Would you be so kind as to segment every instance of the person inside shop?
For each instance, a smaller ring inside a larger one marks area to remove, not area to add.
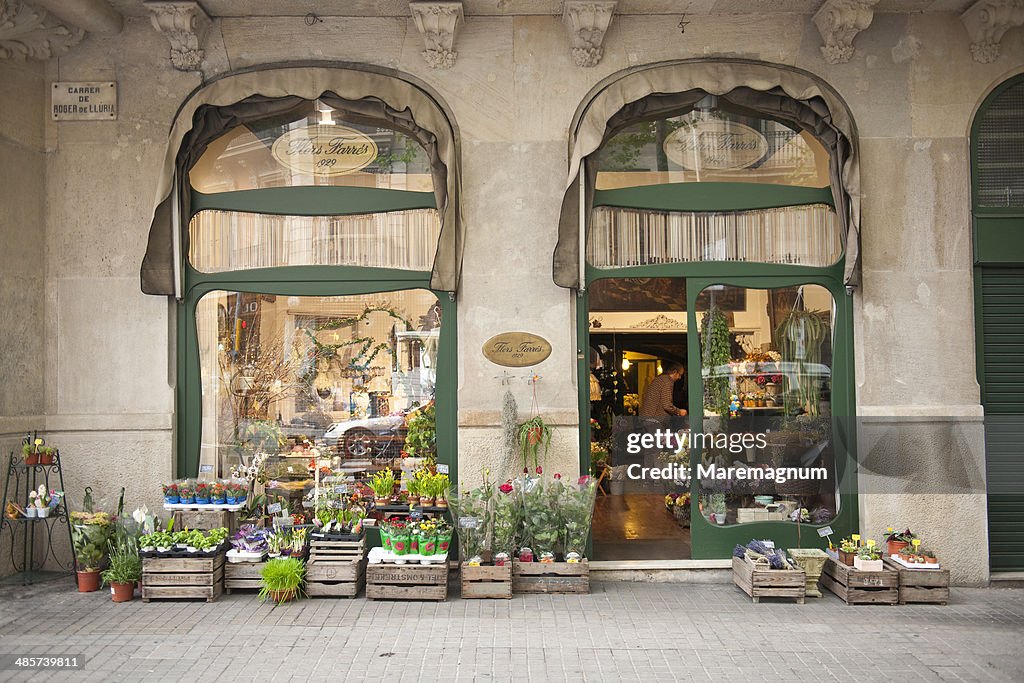
[[[683,379],[684,373],[684,365],[674,361],[662,361],[662,373],[653,379],[648,385],[641,399],[639,414],[640,418],[653,418],[657,419],[687,415],[687,409],[677,407],[674,401],[674,390],[677,382]]]

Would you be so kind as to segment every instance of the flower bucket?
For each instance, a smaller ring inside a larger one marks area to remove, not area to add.
[[[231,497],[227,497],[225,500],[227,505],[234,505],[238,504],[238,502],[237,498]]]
[[[385,550],[389,551],[392,549],[391,534],[383,529],[381,529],[380,532],[382,546]]]
[[[181,496],[178,501],[183,504],[194,504],[196,501],[194,496]]]

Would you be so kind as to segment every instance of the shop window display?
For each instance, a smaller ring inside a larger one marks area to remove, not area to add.
[[[224,475],[260,464],[259,485],[265,487],[268,501],[304,516],[312,509],[311,497],[317,477],[347,490],[350,494],[372,499],[369,483],[375,473],[392,471],[399,482],[404,473],[435,459],[433,412],[441,318],[437,297],[422,289],[375,294],[344,296],[290,296],[224,291],[212,291],[199,301],[196,314],[202,384],[202,431],[201,466]]]

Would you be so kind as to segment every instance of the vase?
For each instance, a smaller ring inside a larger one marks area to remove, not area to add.
[[[828,555],[820,549],[791,549],[787,550],[791,558],[804,570],[806,577],[806,585],[805,592],[807,596],[821,598],[822,594],[818,585],[825,561],[828,559]]]
[[[134,596],[134,582],[130,583],[121,583],[113,582],[109,585],[111,586],[112,602],[124,602],[131,601]]]
[[[78,592],[94,592],[98,590],[100,586],[100,570],[91,570],[89,571],[77,571]]]

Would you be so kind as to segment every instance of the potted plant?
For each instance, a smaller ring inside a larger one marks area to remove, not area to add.
[[[177,481],[171,483],[162,485],[163,495],[165,504],[178,504],[180,499]]]
[[[720,492],[711,494],[709,502],[709,507],[715,523],[719,525],[725,525],[727,516],[727,507],[725,494]]]
[[[434,476],[433,492],[435,497],[435,506],[441,508],[448,508],[447,492],[450,486],[450,481],[448,475],[443,474],[439,474]]]
[[[226,493],[224,483],[217,481],[210,486],[210,495],[211,503],[219,505],[226,505]]]
[[[39,448],[39,464],[44,465],[51,465],[54,463],[56,454],[56,449],[48,446],[43,446]]]
[[[34,516],[38,518],[45,518],[49,516],[52,497],[44,484],[40,484],[37,490],[29,491],[29,501],[26,510],[34,510]]]
[[[839,550],[839,561],[843,564],[850,566],[854,566],[854,558],[857,552],[859,546],[855,541],[849,538],[844,538],[841,542]]]
[[[107,512],[95,512],[89,511],[75,511],[71,513],[71,531],[77,566],[76,566],[79,592],[92,592],[98,590],[100,585],[100,572],[106,558],[107,547],[111,532],[111,520]],[[91,504],[87,502],[87,508],[91,508]]]
[[[195,497],[195,483],[191,480],[186,480],[179,483],[178,487],[179,497],[179,502],[183,504],[193,504],[196,502]]]
[[[39,457],[38,446],[34,443],[24,443],[22,449],[24,461],[26,465],[35,465],[39,464]],[[38,438],[36,442],[42,442]]]
[[[885,539],[887,548],[887,555],[898,555],[904,549],[912,543],[916,536],[909,528],[902,531],[894,531],[893,527],[887,527]]]
[[[880,571],[884,568],[879,549],[875,544],[873,540],[868,540],[865,545],[861,546],[857,551],[854,561],[854,568],[860,571]]]
[[[540,415],[536,415],[518,426],[518,434],[521,452],[524,460],[524,468],[529,467],[529,460],[532,455],[533,464],[535,469],[539,469],[539,462],[538,455],[540,447],[543,443],[545,457],[549,449],[553,433],[552,428],[546,424]]]
[[[210,486],[205,482],[197,482],[195,486],[195,504],[210,504]]]
[[[265,602],[268,598],[279,605],[294,599],[300,592],[306,570],[304,562],[297,558],[278,558],[269,560],[261,570],[261,589],[258,597]]]
[[[421,504],[421,500],[420,496],[421,492],[421,485],[422,479],[416,475],[419,473],[414,472],[407,484],[408,502],[409,500],[410,507],[416,507]]]
[[[374,493],[374,498],[376,506],[384,506],[389,504],[391,497],[393,493],[396,480],[393,471],[389,469],[385,469],[376,473],[370,480],[369,485]]]
[[[142,578],[142,561],[139,555],[135,539],[129,534],[123,534],[119,540],[111,544],[109,567],[101,573],[103,584],[111,586],[112,602],[126,602],[133,600],[135,584]]]

